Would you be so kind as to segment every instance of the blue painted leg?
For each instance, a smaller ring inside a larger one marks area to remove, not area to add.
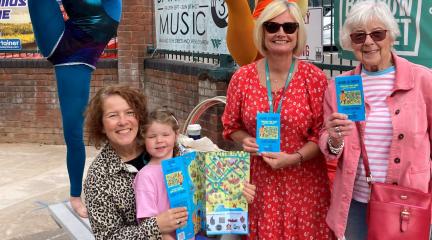
[[[93,70],[89,67],[85,65],[72,65],[68,66],[56,66],[55,69],[57,81],[58,93],[60,104],[62,117],[64,136],[67,147],[67,165],[71,187],[71,197],[79,197],[81,193],[83,172],[85,161],[85,149],[83,141],[83,123],[84,119],[83,115],[88,101],[89,95],[91,74]]]
[[[43,55],[46,57],[51,53],[64,30],[65,26],[62,14],[58,3],[54,0],[28,0],[28,6],[32,24],[37,44]]]

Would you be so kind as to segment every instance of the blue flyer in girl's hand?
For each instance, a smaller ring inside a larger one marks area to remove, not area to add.
[[[352,75],[350,76],[339,76],[335,78],[336,93],[337,107],[338,112],[348,115],[348,119],[355,121],[364,121],[365,117],[364,94],[362,84],[362,79],[360,75]]]
[[[280,152],[280,113],[257,113],[256,120],[257,118],[256,139],[257,143],[259,147],[259,152]]]
[[[184,155],[165,160],[161,162],[163,174],[165,179],[165,183],[171,208],[180,207],[186,207],[188,211],[189,216],[193,215],[194,206],[192,201],[193,191],[190,180],[188,177],[187,164],[191,162],[196,156],[196,152],[192,152]],[[195,233],[194,229],[194,225],[192,217],[189,217],[185,226],[181,228],[176,229],[176,239],[190,239],[194,237]]]

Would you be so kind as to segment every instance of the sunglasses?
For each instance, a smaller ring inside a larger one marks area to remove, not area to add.
[[[373,42],[374,40],[375,42],[384,40],[386,38],[386,34],[387,30],[376,30],[367,34],[364,32],[355,32],[350,34],[351,41],[356,44],[362,44],[365,42],[368,35],[372,38]]]
[[[296,31],[299,26],[300,25],[296,22],[287,22],[280,24],[281,23],[271,22],[264,22],[263,25],[264,28],[267,32],[272,34],[277,32],[281,29],[279,28],[282,27],[285,34],[292,34]]]

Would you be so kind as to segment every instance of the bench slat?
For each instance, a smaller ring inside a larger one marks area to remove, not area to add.
[[[82,218],[77,215],[73,209],[69,201],[65,203],[71,213],[72,213],[86,226],[90,233],[92,233],[92,231],[90,223],[88,218]]]
[[[49,209],[57,222],[70,234],[73,239],[80,240],[93,240],[95,239],[91,231],[91,228],[88,219],[84,219],[75,214],[71,207],[69,202],[65,203],[60,203],[49,205]]]

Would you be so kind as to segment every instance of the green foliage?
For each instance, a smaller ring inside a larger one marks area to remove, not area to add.
[[[24,34],[33,34],[32,26],[31,23],[19,24],[12,24],[2,23],[4,24],[0,24],[1,28],[0,26],[1,37],[4,38],[12,38],[9,36],[14,36]]]

